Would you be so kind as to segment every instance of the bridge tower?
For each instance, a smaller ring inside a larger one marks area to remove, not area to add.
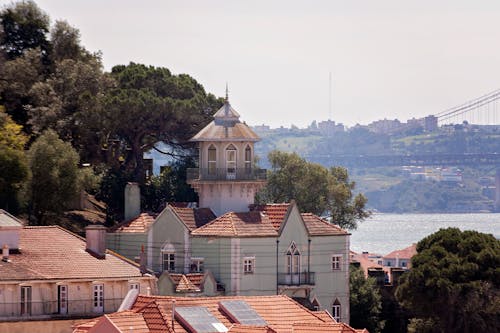
[[[496,188],[495,195],[495,210],[496,212],[500,212],[500,167],[498,167],[496,172],[495,183]]]

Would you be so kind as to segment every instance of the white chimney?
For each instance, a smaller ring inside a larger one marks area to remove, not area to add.
[[[90,225],[85,228],[86,232],[86,250],[92,254],[99,258],[105,258],[106,244],[106,228],[101,225]]]
[[[6,244],[4,244],[2,250],[2,261],[7,262],[9,261],[9,246]]]
[[[141,202],[140,188],[138,183],[130,182],[126,184],[124,196],[124,220],[127,221],[140,215],[141,211],[141,206],[140,202]]]

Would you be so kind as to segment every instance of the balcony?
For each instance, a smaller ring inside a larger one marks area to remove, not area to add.
[[[249,169],[245,168],[228,169],[224,168],[211,169],[205,168],[188,168],[187,171],[187,181],[192,181],[196,180],[205,181],[205,180],[212,181],[228,180],[245,181],[254,180],[261,181],[265,181],[267,177],[266,169],[261,169],[253,168]]]
[[[65,303],[61,303],[57,301],[28,301],[23,303],[19,302],[11,303],[0,303],[0,321],[31,320],[54,318],[71,318],[92,316],[96,316],[116,311],[122,303],[123,298],[117,299],[103,299],[103,307],[95,308],[93,300],[69,300]]]
[[[315,285],[315,273],[313,272],[305,272],[301,273],[292,274],[288,273],[278,273],[278,285],[287,286],[296,286],[311,285],[311,286]]]

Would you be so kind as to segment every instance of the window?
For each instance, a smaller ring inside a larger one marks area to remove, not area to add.
[[[300,271],[300,253],[294,242],[293,241],[287,252],[287,272],[290,274],[298,274]]]
[[[93,306],[94,312],[102,313],[104,310],[103,304],[104,300],[103,284],[94,284],[93,287]]]
[[[217,155],[216,149],[214,145],[210,145],[208,149],[208,174],[211,175],[216,175],[217,161],[216,155]]]
[[[163,266],[163,270],[166,271],[171,272],[175,272],[175,253],[173,252],[163,252],[162,254]]]
[[[237,153],[235,146],[231,144],[227,147],[226,152],[226,178],[229,179],[236,179],[236,165],[237,161],[236,157]]]
[[[60,314],[67,314],[68,310],[68,286],[66,285],[58,285],[58,310]]]
[[[245,150],[245,172],[246,174],[250,174],[251,172],[252,163],[252,159],[251,155],[252,155],[250,146],[248,144]]]
[[[191,266],[190,271],[193,273],[199,273],[204,271],[204,258],[191,258]]]
[[[243,261],[244,274],[252,274],[254,273],[255,265],[255,258],[253,257],[245,257]]]
[[[320,310],[320,306],[319,303],[315,297],[312,302],[312,304],[314,311],[318,311]]]
[[[338,322],[342,321],[341,320],[341,305],[337,298],[333,303],[332,310],[332,317]]]
[[[31,315],[32,295],[32,291],[31,286],[21,286],[21,315]]]
[[[136,290],[140,292],[140,284],[136,282],[130,282],[129,285],[129,290]]]
[[[341,260],[342,256],[340,255],[332,255],[332,259],[331,264],[332,270],[341,270]]]
[[[390,267],[391,265],[391,261],[387,261],[387,265],[386,266]]]

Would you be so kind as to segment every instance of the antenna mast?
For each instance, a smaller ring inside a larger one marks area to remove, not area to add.
[[[332,75],[330,71],[329,73],[329,110],[328,108],[329,114],[329,120],[332,120]]]

